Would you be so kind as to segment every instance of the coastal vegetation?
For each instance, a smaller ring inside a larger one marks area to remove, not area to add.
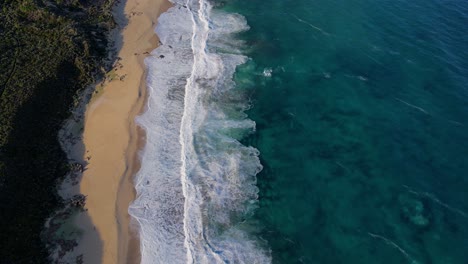
[[[65,204],[56,192],[56,184],[71,169],[57,139],[57,134],[63,122],[70,114],[70,110],[78,101],[81,90],[103,76],[106,66],[103,62],[108,53],[107,33],[114,25],[111,12],[113,0],[88,1],[84,0],[0,0],[0,192],[0,263],[50,263],[41,232],[45,221],[52,213]]]

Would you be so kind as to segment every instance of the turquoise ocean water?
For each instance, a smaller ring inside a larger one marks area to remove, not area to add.
[[[326,264],[353,263],[468,264],[468,2],[464,0],[298,0],[294,1],[226,0],[170,0],[175,5],[159,17],[156,31],[162,43],[145,61],[148,68],[148,105],[136,122],[146,130],[146,145],[140,154],[142,166],[135,179],[137,197],[128,210],[139,227],[142,263],[226,263],[267,264],[311,263]]]
[[[463,0],[419,0],[405,1],[361,0],[345,1],[335,0],[259,1],[230,0],[220,5],[222,9],[244,15],[251,29],[237,36],[245,42],[245,53],[251,60],[238,68],[235,77],[237,86],[248,91],[252,108],[246,112],[256,123],[256,131],[242,142],[259,150],[263,170],[257,176],[259,191],[259,206],[250,220],[259,229],[251,232],[265,241],[275,263],[418,263],[457,264],[468,263],[468,2]]]

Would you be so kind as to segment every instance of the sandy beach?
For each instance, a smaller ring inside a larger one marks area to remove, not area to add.
[[[75,251],[84,253],[82,257],[84,263],[113,263],[139,263],[139,241],[133,227],[133,233],[130,227],[130,218],[127,211],[129,203],[134,199],[133,176],[139,168],[137,153],[144,143],[144,134],[135,124],[134,119],[143,109],[146,95],[144,58],[158,45],[158,39],[154,32],[158,16],[170,7],[170,3],[165,0],[128,0],[117,4],[114,11],[114,16],[117,23],[119,32],[115,34],[114,40],[118,58],[112,71],[107,73],[106,80],[96,88],[90,103],[85,112],[83,136],[83,149],[79,150],[83,160],[88,163],[79,185],[79,192],[87,196],[85,209],[86,213],[79,214],[76,218],[75,223],[83,232],[81,241]]]

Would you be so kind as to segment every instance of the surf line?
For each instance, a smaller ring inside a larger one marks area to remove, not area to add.
[[[207,57],[206,48],[206,43],[210,28],[206,14],[211,7],[206,0],[198,0],[199,7],[197,11],[190,8],[193,0],[187,0],[186,5],[191,15],[192,27],[191,46],[193,54],[193,61],[192,70],[185,86],[184,105],[179,135],[179,143],[181,146],[181,166],[180,171],[181,175],[182,191],[185,200],[184,205],[183,225],[184,237],[184,245],[186,252],[187,264],[191,264],[196,263],[198,255],[196,251],[195,244],[201,242],[197,237],[201,234],[208,246],[212,258],[218,263],[223,263],[222,258],[215,251],[209,243],[204,234],[198,225],[193,231],[193,224],[189,223],[190,218],[194,218],[202,219],[201,211],[197,208],[192,208],[190,205],[191,197],[196,196],[198,192],[190,178],[190,166],[192,162],[189,157],[193,149],[193,140],[194,128],[191,126],[190,113],[196,112],[196,102],[193,101],[197,94],[196,80],[199,69],[197,69],[197,63],[204,61]],[[201,43],[196,40],[201,37],[202,39]]]

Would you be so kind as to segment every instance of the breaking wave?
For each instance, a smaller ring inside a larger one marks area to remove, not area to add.
[[[242,145],[239,141],[243,136],[255,130],[255,123],[247,118],[244,112],[248,107],[246,94],[236,87],[232,79],[237,67],[249,59],[241,54],[243,42],[234,39],[234,34],[249,29],[243,16],[214,10],[207,0],[192,0],[184,1],[172,0],[174,6],[160,16],[156,31],[162,43],[145,62],[148,68],[148,103],[146,111],[137,120],[138,124],[146,130],[146,145],[141,154],[142,167],[136,176],[135,185],[137,197],[129,209],[131,216],[138,221],[141,243],[142,263],[271,263],[270,253],[250,231],[253,227],[246,220],[257,206],[258,190],[256,186],[256,175],[262,168],[258,157],[259,153],[255,148]]]

